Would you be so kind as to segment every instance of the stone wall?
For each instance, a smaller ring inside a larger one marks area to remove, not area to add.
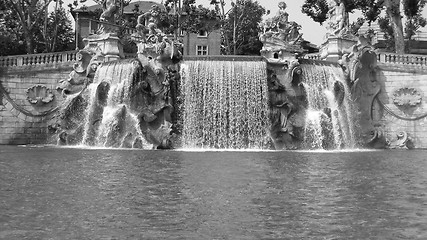
[[[378,96],[378,101],[374,102],[374,116],[383,129],[387,138],[392,140],[397,138],[397,134],[403,131],[407,133],[415,145],[415,148],[427,148],[427,67],[425,66],[402,64],[378,63],[376,74],[376,78],[381,86],[381,91]]]
[[[62,94],[56,90],[59,81],[63,79],[67,79],[72,69],[70,62],[64,62],[60,63],[50,63],[38,65],[17,66],[0,68],[0,144],[43,144],[49,142],[48,135],[48,121],[55,115],[58,105],[62,100]]]

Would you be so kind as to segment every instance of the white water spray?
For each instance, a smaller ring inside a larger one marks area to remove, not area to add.
[[[184,148],[251,149],[259,149],[265,147],[268,137],[268,131],[270,127],[268,104],[268,95],[266,69],[266,63],[262,61],[186,61],[182,69],[181,78],[181,94],[183,98],[183,105],[181,114],[183,127],[182,140]]]

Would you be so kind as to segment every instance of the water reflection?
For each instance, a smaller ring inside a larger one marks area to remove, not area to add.
[[[423,239],[427,238],[427,168],[423,151],[355,152],[212,152],[93,150],[88,149],[24,148],[1,146],[0,151],[0,239]]]

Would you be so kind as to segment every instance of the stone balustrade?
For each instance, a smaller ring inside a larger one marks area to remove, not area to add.
[[[37,65],[41,65],[55,63],[61,63],[70,62],[70,64],[76,61],[76,55],[77,51],[68,51],[66,52],[56,52],[52,53],[32,54],[20,55],[6,56],[0,57],[0,67],[6,67],[4,68]],[[138,54],[134,53],[125,53],[125,58],[136,58]]]
[[[45,53],[37,54],[32,54],[20,55],[6,56],[0,57],[0,67],[14,67],[35,65],[39,65],[55,63],[74,62],[76,61],[76,55],[77,51],[68,51],[64,52]],[[407,54],[401,55],[393,53],[380,52],[376,54],[378,62],[385,63],[396,64],[413,65],[427,67],[427,55],[419,55]],[[320,60],[320,54],[316,53],[312,53],[304,55],[304,59]],[[132,58],[136,57],[136,54],[130,53],[126,53],[125,56],[127,58]]]
[[[310,54],[305,54],[303,58],[307,59],[316,60],[320,60],[320,54],[318,53],[308,53]]]
[[[382,52],[378,52],[380,53],[377,53],[377,58],[378,62],[385,63],[397,64],[412,65],[416,65],[420,66],[427,67],[427,55],[423,55],[403,54],[404,55],[399,54]]]
[[[5,68],[14,67],[24,66],[37,65],[41,65],[54,63],[75,62],[76,60],[76,55],[77,51],[67,51],[65,52],[56,52],[50,53],[32,54],[20,55],[8,56],[0,57],[0,67],[7,67]]]
[[[377,58],[378,62],[383,63],[395,64],[412,65],[418,66],[427,67],[427,55],[423,55],[403,54],[399,54],[384,52],[378,52],[377,54]],[[303,58],[307,59],[316,60],[320,60],[320,54],[316,53],[312,53],[308,54],[306,54]]]

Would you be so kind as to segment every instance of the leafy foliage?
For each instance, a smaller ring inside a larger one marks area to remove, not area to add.
[[[249,0],[237,0],[236,4],[232,8],[224,24],[223,33],[226,37],[222,40],[229,39],[229,42],[223,41],[224,46],[223,50],[225,54],[248,55],[259,55],[262,47],[262,43],[259,39],[258,34],[261,30],[260,24],[263,16],[266,13],[265,8],[260,5],[257,1]]]
[[[50,0],[39,1],[35,0],[20,0],[16,1],[10,0],[5,0],[0,3],[1,14],[0,15],[0,40],[2,44],[0,46],[0,55],[10,55],[39,52],[56,51],[68,50],[73,45],[72,43],[74,36],[70,21],[67,17],[66,11],[62,8],[60,0],[57,2]],[[50,2],[55,2],[55,10],[49,14],[47,8]]]
[[[19,23],[20,33],[23,35],[27,53],[33,53],[34,49],[34,40],[35,32],[42,26],[36,25],[42,20],[47,17],[47,9],[48,5],[53,1],[51,0],[38,1],[36,0],[4,0],[2,4],[5,9],[7,14],[15,21]]]
[[[165,5],[168,13],[173,13],[169,15],[170,23],[170,29],[180,29],[184,31],[194,33],[198,33],[201,31],[211,32],[212,31],[220,28],[221,24],[219,16],[215,10],[211,10],[201,5],[196,6],[195,0],[183,0],[182,6],[178,6],[179,2],[178,0],[166,0]],[[180,18],[178,19],[179,14]]]
[[[362,11],[365,19],[370,22],[375,21],[380,15],[383,3],[383,0],[342,0],[345,6],[346,12],[352,12],[356,9]],[[302,7],[302,12],[309,16],[316,22],[323,24],[328,18],[328,13],[331,9],[331,5],[330,7],[327,0],[305,0],[305,1]]]
[[[393,29],[391,26],[389,17],[385,16],[387,17],[382,17],[378,18],[378,23],[380,28],[384,34],[385,44],[386,49],[390,51],[395,51],[395,38]]]
[[[397,53],[404,53],[404,37],[401,17],[400,0],[339,0],[345,4],[345,11],[349,13],[359,9],[363,15],[363,19],[358,19],[357,22],[351,24],[350,26],[355,31],[364,21],[369,23],[378,20],[381,29],[385,35],[387,47],[390,49],[394,49]],[[403,0],[403,11],[408,19],[405,29],[405,34],[407,39],[411,39],[418,29],[426,25],[426,20],[421,14],[423,8],[427,0]],[[329,11],[332,6],[328,6],[328,0],[305,0],[301,11],[313,19],[313,20],[322,24],[327,20]],[[385,10],[386,16],[380,18],[382,10]],[[390,44],[395,44],[392,48]]]
[[[422,11],[427,1],[425,0],[404,0],[403,3],[403,7],[404,13],[407,18],[407,21],[405,25],[405,36],[408,40],[412,40],[412,38],[416,33],[419,28],[424,27],[425,27],[427,23],[427,19],[426,18],[422,16]]]
[[[26,53],[24,42],[24,39],[21,33],[22,31],[20,22],[16,18],[12,13],[11,9],[5,7],[4,2],[0,2],[0,56],[11,55],[22,54]]]
[[[327,16],[329,9],[329,7],[326,0],[306,0],[302,7],[302,12],[304,13],[310,17],[316,22],[320,23],[321,25],[327,20]]]

